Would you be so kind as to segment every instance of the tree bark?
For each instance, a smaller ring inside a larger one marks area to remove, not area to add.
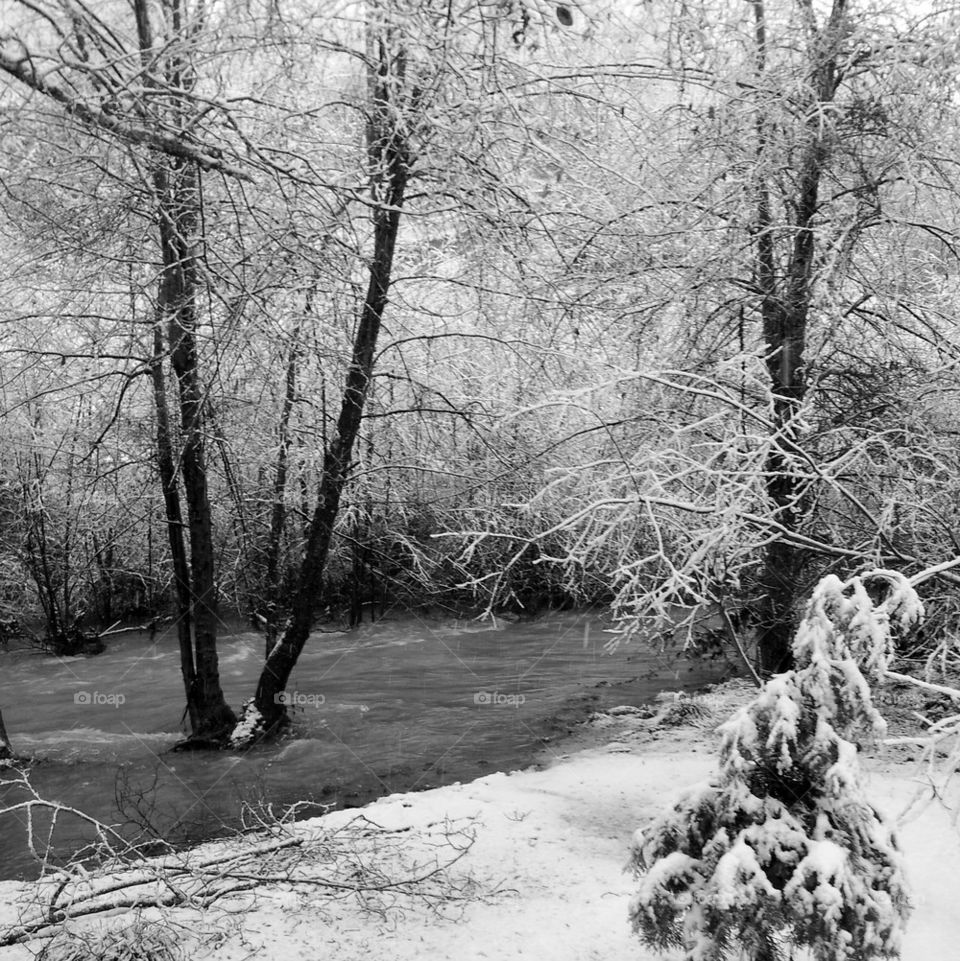
[[[188,630],[180,623],[178,631],[192,740],[198,743],[222,743],[237,720],[225,701],[220,684],[216,641],[219,621],[212,519],[208,493],[203,430],[204,393],[196,344],[198,272],[196,247],[200,232],[200,173],[195,161],[174,157],[156,165],[153,175],[158,207],[157,212],[162,264],[157,307],[158,317],[165,321],[171,364],[177,382],[180,419],[180,471],[187,508],[187,527],[189,531],[189,592],[184,592],[182,537],[177,603],[182,609],[188,598],[190,645],[188,658]],[[168,462],[161,468],[168,522],[182,530],[179,502],[174,503],[176,476]],[[147,57],[153,45],[148,10],[144,0],[138,0],[134,5],[141,55]],[[167,65],[167,79],[173,91],[191,87],[191,75],[177,55]],[[161,352],[155,349],[154,393],[158,403],[158,438],[159,442],[163,374],[159,359]],[[187,33],[179,1],[173,0],[169,7],[173,32],[178,37]],[[168,420],[163,426],[168,456],[173,460]],[[183,106],[176,98],[170,108],[174,119],[179,118]]]
[[[755,242],[755,271],[773,404],[774,434],[766,464],[766,485],[775,520],[788,531],[795,531],[804,511],[804,481],[792,466],[796,434],[796,417],[806,393],[805,347],[814,280],[813,267],[816,250],[814,222],[818,209],[819,186],[830,159],[829,133],[821,125],[821,106],[834,100],[839,82],[836,47],[845,17],[846,0],[836,0],[823,32],[817,29],[810,3],[800,0],[810,26],[812,96],[805,126],[801,132],[804,139],[796,193],[784,204],[796,211],[787,232],[791,239],[785,255],[785,270],[779,275],[772,199],[763,165],[768,146],[767,119],[761,115],[757,122],[758,161]],[[763,593],[758,641],[761,671],[773,673],[790,668],[795,598],[803,562],[803,552],[780,537],[767,546],[759,581]],[[761,83],[766,67],[767,39],[764,0],[751,0],[755,16],[756,71]]]
[[[190,598],[193,633],[194,672],[190,698],[196,707],[197,723],[193,737],[215,741],[228,735],[237,718],[224,700],[220,683],[216,641],[219,621],[212,518],[208,492],[202,417],[204,399],[196,342],[196,294],[199,284],[194,245],[198,230],[199,183],[196,168],[173,160],[170,170],[157,170],[157,184],[161,194],[159,221],[163,266],[159,307],[166,317],[171,363],[178,385],[181,443],[180,462],[190,538]]]
[[[379,69],[370,77],[372,114],[367,131],[367,144],[371,170],[371,189],[376,206],[374,212],[373,252],[363,306],[355,337],[336,428],[326,447],[316,507],[312,515],[290,617],[267,658],[255,693],[254,706],[259,714],[263,732],[269,732],[286,722],[286,710],[279,695],[284,689],[308,637],[322,591],[322,580],[341,497],[350,472],[353,448],[360,429],[364,407],[372,377],[375,351],[391,280],[394,254],[409,173],[410,149],[397,117],[401,105],[392,103],[395,88],[390,81],[403,78],[405,59],[402,51],[391,61],[385,42],[379,42]]]
[[[14,754],[5,727],[2,715],[2,711],[0,711],[0,760],[8,760],[13,758]]]
[[[285,503],[289,461],[290,432],[289,427],[295,401],[299,358],[301,324],[299,320],[293,328],[285,372],[284,395],[278,427],[278,445],[273,487],[270,525],[266,547],[266,604],[265,659],[268,658],[277,638],[280,616],[279,594],[281,585],[280,569],[283,535],[286,514]],[[308,290],[306,298],[305,313],[312,313],[312,290]]]
[[[158,469],[164,501],[166,524],[171,553],[175,591],[176,619],[182,678],[184,684],[187,708],[191,732],[199,731],[201,716],[193,694],[196,684],[191,623],[191,604],[190,571],[184,536],[184,527],[166,396],[166,389],[163,365],[164,348],[161,316],[159,312],[154,328],[154,350],[151,367],[155,408]]]

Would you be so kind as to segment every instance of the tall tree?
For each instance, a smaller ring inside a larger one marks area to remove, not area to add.
[[[576,331],[591,323],[591,304],[617,355],[592,354],[581,388],[557,391],[509,419],[547,424],[548,412],[567,403],[568,432],[547,432],[553,475],[530,505],[548,522],[526,542],[561,541],[547,553],[565,564],[569,577],[598,565],[613,569],[614,605],[625,635],[647,630],[658,615],[668,638],[682,606],[689,627],[718,605],[748,608],[758,621],[762,668],[770,672],[786,668],[797,592],[831,564],[849,568],[870,561],[924,562],[889,520],[905,510],[889,506],[919,480],[881,436],[899,417],[911,423],[922,370],[947,372],[935,350],[954,355],[947,323],[920,270],[889,270],[908,251],[912,263],[949,221],[929,208],[916,218],[917,203],[954,205],[931,131],[952,114],[931,91],[937,36],[876,6],[771,0],[736,6],[708,2],[658,5],[660,16],[624,31],[648,54],[650,82],[624,90],[625,64],[605,65],[590,76],[610,81],[595,98],[630,119],[613,126],[636,165],[631,181],[604,167],[612,211],[577,210],[591,224],[557,283],[577,306]],[[497,535],[491,524],[467,541],[470,552]],[[588,198],[589,167],[572,168]],[[521,542],[512,559],[519,565],[527,545]],[[577,235],[557,230],[558,245]],[[906,484],[894,498],[894,474]]]
[[[286,504],[291,438],[291,419],[296,398],[298,367],[301,351],[301,325],[299,317],[291,333],[284,377],[284,388],[277,434],[277,449],[273,480],[269,527],[264,551],[266,555],[266,576],[265,591],[267,607],[265,618],[265,659],[269,658],[277,638],[282,607],[280,603],[282,546],[286,515]],[[307,291],[305,309],[308,314],[312,313],[312,293]]]
[[[130,145],[145,143],[153,150],[148,181],[152,187],[161,264],[156,300],[154,355],[150,364],[156,405],[158,462],[174,565],[181,658],[192,737],[202,743],[221,740],[236,722],[220,688],[216,638],[218,622],[213,529],[208,489],[203,417],[205,390],[199,366],[197,339],[201,245],[201,169],[219,166],[193,145],[198,114],[192,58],[195,40],[203,28],[203,11],[188,11],[183,0],[174,0],[157,15],[161,42],[155,44],[155,27],[147,3],[136,0],[133,51],[129,50],[122,24],[110,23],[90,10],[67,16],[61,27],[53,10],[46,20],[81,66],[64,70],[62,83],[51,82],[19,36],[5,42],[0,59],[0,68],[39,93],[59,103],[88,126]],[[167,355],[177,383],[180,449],[174,454],[174,433],[166,407],[162,365]],[[189,566],[183,538],[183,525],[174,464],[178,462],[187,508]]]
[[[203,415],[206,392],[200,374],[197,341],[200,246],[204,243],[200,221],[201,197],[200,173],[195,160],[168,156],[157,161],[152,176],[157,206],[157,226],[162,264],[157,296],[157,325],[165,321],[170,361],[177,383],[180,418],[180,470],[187,507],[190,554],[189,607],[184,605],[182,557],[182,514],[170,491],[169,420],[163,407],[165,396],[156,383],[157,371],[154,367],[158,446],[172,554],[175,558],[181,659],[193,740],[219,742],[237,720],[227,704],[220,686],[217,641],[219,623],[213,526],[208,488]],[[193,121],[191,101],[195,79],[188,57],[191,35],[202,27],[192,22],[181,0],[174,0],[165,10],[165,54],[160,58],[163,86],[170,92],[169,125],[184,133]],[[146,0],[136,0],[135,12],[141,59],[147,68],[154,57],[154,38]],[[159,95],[160,82],[152,84]]]
[[[843,75],[841,59],[851,57],[845,46],[850,34],[846,0],[835,0],[822,27],[810,0],[799,0],[805,35],[806,64],[802,66],[802,92],[790,109],[796,126],[793,175],[779,198],[787,223],[776,223],[770,181],[784,182],[781,172],[769,163],[770,145],[778,118],[768,116],[763,96],[767,89],[768,49],[765,0],[751,0],[755,19],[756,86],[762,97],[757,108],[756,218],[754,227],[755,273],[772,396],[774,436],[766,464],[768,494],[774,506],[772,519],[788,535],[795,532],[804,510],[805,479],[793,469],[797,437],[797,418],[806,392],[807,376],[804,357],[808,320],[816,282],[817,228],[822,180],[830,170],[836,135],[833,125],[823,121],[831,110]],[[803,552],[786,537],[776,536],[766,549],[760,582],[764,595],[759,643],[761,667],[769,673],[788,668],[797,586]]]
[[[249,717],[241,721],[239,738],[246,739],[274,729],[287,718],[281,695],[313,626],[313,617],[322,596],[322,580],[343,492],[350,475],[353,454],[373,373],[377,344],[391,284],[395,249],[414,155],[410,139],[418,121],[424,90],[417,75],[408,78],[408,55],[405,41],[389,23],[379,26],[371,25],[367,48],[369,103],[365,134],[373,232],[368,277],[335,429],[324,452],[318,495],[307,533],[302,562],[288,620],[266,659]]]

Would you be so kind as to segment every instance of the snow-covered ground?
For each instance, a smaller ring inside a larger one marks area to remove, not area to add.
[[[467,784],[384,798],[359,811],[339,811],[289,829],[302,846],[268,850],[287,836],[261,841],[258,855],[224,864],[228,843],[206,845],[190,856],[207,862],[206,880],[218,875],[218,883],[256,885],[224,896],[207,908],[124,909],[59,926],[73,938],[88,941],[90,958],[206,958],[229,961],[253,958],[321,958],[337,961],[425,959],[542,959],[552,961],[651,961],[659,956],[642,947],[627,928],[627,904],[636,884],[624,870],[632,832],[663,810],[680,790],[711,775],[715,768],[713,727],[750,693],[744,685],[733,685],[704,702],[710,713],[678,724],[646,719],[631,710],[597,717],[538,770],[491,775]],[[930,961],[960,956],[960,829],[943,803],[933,801],[900,827],[912,889],[914,909],[904,944],[903,961]],[[921,772],[902,755],[881,752],[865,761],[871,801],[894,817],[917,795]],[[8,882],[0,885],[0,933],[25,915],[36,916],[38,902],[53,888]],[[43,940],[0,948],[3,960],[36,957]],[[162,890],[211,891],[177,875]],[[73,957],[63,936],[50,957]],[[130,888],[106,898],[129,896]]]

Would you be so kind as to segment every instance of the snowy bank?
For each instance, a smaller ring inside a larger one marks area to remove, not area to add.
[[[87,942],[90,957],[206,958],[229,961],[251,958],[325,957],[334,961],[366,961],[372,956],[406,959],[544,958],[553,961],[655,961],[629,932],[626,905],[637,884],[624,870],[632,832],[660,812],[681,789],[711,776],[716,766],[713,728],[748,691],[738,686],[705,702],[705,710],[677,711],[668,701],[656,719],[628,709],[594,717],[574,741],[575,753],[544,758],[545,769],[491,775],[466,784],[383,798],[360,810],[341,811],[290,826],[272,838],[258,837],[256,851],[244,861],[226,861],[239,842],[211,842],[189,855],[247,890],[224,889],[208,907],[137,908],[59,924],[75,949],[78,938]],[[915,908],[905,939],[903,961],[954,956],[960,943],[960,836],[949,811],[935,801],[900,828]],[[917,768],[891,755],[866,760],[871,801],[894,817],[917,794]],[[0,884],[0,930],[37,913],[41,894],[49,900],[50,884]],[[3,960],[35,958],[41,941],[0,948]],[[190,896],[188,876],[179,874],[172,883]],[[49,955],[68,957],[66,940]],[[135,943],[152,945],[150,953],[133,953]]]

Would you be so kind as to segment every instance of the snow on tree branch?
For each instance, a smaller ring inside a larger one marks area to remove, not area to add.
[[[898,957],[901,932],[910,910],[900,854],[892,828],[868,801],[861,783],[855,738],[865,732],[882,733],[886,726],[873,705],[867,679],[882,676],[893,654],[893,637],[921,620],[923,607],[911,584],[898,572],[879,570],[843,581],[832,574],[822,579],[814,591],[793,644],[796,669],[773,677],[753,701],[723,725],[719,776],[712,783],[686,793],[671,811],[634,836],[633,862],[641,881],[629,911],[633,929],[652,947],[685,949],[685,961],[720,961],[743,952],[754,961],[786,961],[796,944],[810,948],[816,961],[863,960]]]
[[[250,174],[224,160],[218,147],[193,143],[181,136],[174,135],[157,128],[149,128],[119,117],[96,105],[83,101],[38,72],[28,54],[18,57],[11,54],[9,42],[6,49],[0,48],[0,70],[21,82],[34,91],[58,103],[69,113],[90,127],[101,129],[131,144],[139,144],[157,152],[195,162],[201,169],[218,171],[243,181],[252,181]]]

